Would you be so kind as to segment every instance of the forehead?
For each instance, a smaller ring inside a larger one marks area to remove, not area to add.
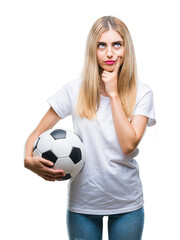
[[[103,42],[112,42],[119,41],[123,41],[123,40],[119,33],[116,31],[112,29],[108,30],[103,33],[102,34],[99,39],[98,41]]]

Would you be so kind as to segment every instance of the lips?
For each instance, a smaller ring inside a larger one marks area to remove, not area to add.
[[[115,63],[117,61],[113,60],[108,60],[104,62],[107,63],[105,64],[111,65]]]

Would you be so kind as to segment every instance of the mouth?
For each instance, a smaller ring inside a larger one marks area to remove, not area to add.
[[[115,60],[108,60],[104,62],[108,65],[111,65],[115,63],[117,61]]]

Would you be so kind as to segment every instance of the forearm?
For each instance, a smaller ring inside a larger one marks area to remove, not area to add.
[[[24,154],[24,166],[28,168],[28,158],[31,157],[32,157],[33,147],[34,143],[38,136],[38,134],[35,130],[28,138],[25,145]]]
[[[128,154],[132,152],[133,152],[136,147],[136,133],[128,119],[123,109],[121,101],[118,95],[115,95],[110,97],[111,107],[112,113],[115,129],[119,143],[124,154]]]
[[[50,108],[46,114],[44,116],[36,128],[31,134],[27,140],[26,142],[25,149],[25,153],[24,162],[27,159],[25,158],[32,157],[33,145],[35,141],[42,133],[51,128],[60,120],[60,118],[54,110],[53,110],[51,106]],[[26,161],[25,163],[25,167],[26,165]]]

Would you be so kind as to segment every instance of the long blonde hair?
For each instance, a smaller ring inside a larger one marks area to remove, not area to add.
[[[90,30],[87,40],[86,45],[86,49],[84,62],[84,66],[82,74],[82,80],[78,98],[75,110],[75,113],[82,117],[90,119],[94,118],[99,107],[100,101],[100,73],[96,54],[97,48],[97,44],[98,40],[103,33],[111,28],[117,31],[123,39],[125,48],[125,54],[123,63],[120,68],[117,87],[120,99],[122,103],[123,108],[128,118],[131,118],[135,103],[136,99],[137,86],[136,85],[136,62],[134,48],[131,36],[128,29],[124,23],[120,19],[113,17],[109,16],[105,16],[97,20],[94,24]]]

